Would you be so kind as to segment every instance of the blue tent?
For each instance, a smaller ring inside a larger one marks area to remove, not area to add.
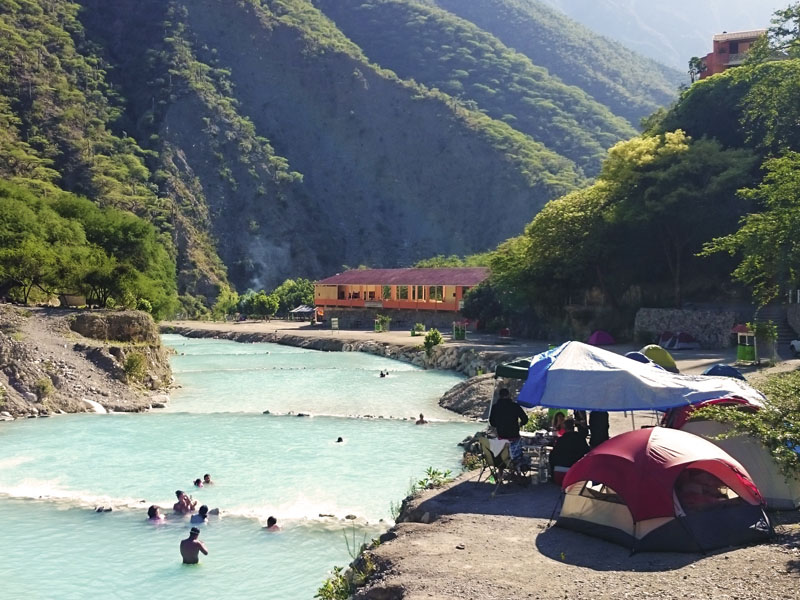
[[[520,405],[530,408],[537,406],[590,410],[622,411],[627,410],[665,410],[727,395],[737,395],[761,406],[764,399],[760,393],[743,382],[730,378],[723,378],[674,374],[609,351],[575,341],[571,341],[532,357],[527,379],[517,399]]]
[[[703,373],[703,375],[710,376],[722,376],[735,378],[743,381],[746,379],[737,368],[731,365],[719,363],[707,368]]]

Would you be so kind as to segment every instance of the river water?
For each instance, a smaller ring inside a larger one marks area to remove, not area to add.
[[[212,598],[311,598],[334,565],[348,564],[350,547],[379,534],[390,525],[391,505],[405,495],[411,482],[424,476],[427,467],[457,471],[461,452],[456,443],[479,428],[437,407],[438,396],[462,379],[453,373],[421,370],[410,365],[362,353],[326,353],[268,344],[249,344],[166,335],[162,340],[177,351],[172,365],[179,388],[166,409],[143,414],[73,415],[8,423],[0,425],[0,522],[4,523],[0,549],[0,597],[36,599],[135,598],[159,599],[188,594]],[[170,518],[159,526],[145,520],[149,504],[171,507],[176,489],[186,490],[200,503],[223,511],[201,528],[209,553],[198,566],[182,566],[177,547],[189,530],[188,518]],[[261,528],[270,514],[278,518],[282,531],[269,534]],[[216,484],[195,489],[191,481],[209,472]],[[411,418],[422,412],[432,423],[417,427]],[[112,512],[94,512],[96,506],[114,507]],[[379,371],[389,369],[389,377],[379,378]]]

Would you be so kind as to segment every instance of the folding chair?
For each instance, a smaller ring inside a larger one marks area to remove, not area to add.
[[[503,482],[502,472],[513,469],[510,453],[509,444],[506,442],[499,454],[495,455],[492,451],[489,438],[480,438],[479,441],[483,462],[483,467],[478,477],[478,482],[487,468],[497,484],[491,494],[493,497]]]

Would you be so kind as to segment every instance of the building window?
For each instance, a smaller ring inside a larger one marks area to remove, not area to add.
[[[737,41],[731,41],[729,45],[729,51],[731,54],[735,54],[739,53],[739,42]]]
[[[415,295],[414,299],[417,301],[420,301],[424,300],[424,286],[414,286]]]
[[[408,286],[398,286],[397,289],[397,298],[400,300],[408,300],[409,296],[409,291]]]
[[[382,299],[387,300],[391,299],[391,286],[385,285],[383,286],[382,287]]]
[[[443,299],[443,286],[430,286],[428,292],[429,292],[428,299],[441,302]]]

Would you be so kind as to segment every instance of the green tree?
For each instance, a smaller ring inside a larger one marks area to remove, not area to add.
[[[284,314],[302,304],[310,305],[314,305],[314,285],[312,281],[302,278],[296,279],[287,279],[271,292],[278,298],[278,303],[277,313]]]
[[[691,83],[693,83],[700,78],[700,75],[708,69],[703,59],[696,56],[691,57],[688,63],[689,68],[688,72],[690,76]]]
[[[224,318],[227,315],[233,314],[236,310],[240,302],[240,298],[237,292],[226,286],[219,292],[217,299],[212,308],[212,315],[214,319]]]
[[[800,244],[798,240],[800,229],[800,153],[791,152],[784,156],[768,160],[764,165],[767,173],[759,186],[741,191],[742,196],[763,209],[759,212],[750,214],[743,219],[739,229],[733,233],[714,239],[704,246],[704,254],[723,252],[739,257],[740,262],[733,272],[733,277],[751,288],[754,298],[761,304],[765,304],[779,295],[786,284],[796,285],[800,280]]]
[[[733,230],[737,220],[745,211],[746,205],[736,194],[737,189],[752,182],[757,159],[750,150],[742,149],[724,149],[715,140],[692,141],[682,130],[656,136],[635,138],[612,147],[601,176],[612,184],[612,219],[627,225],[651,241],[650,247],[658,248],[656,253],[648,252],[648,245],[638,250],[647,254],[650,264],[640,263],[640,268],[651,270],[654,264],[664,265],[672,282],[673,304],[681,307],[683,283],[687,276],[686,266],[702,248],[702,244],[716,235]],[[646,280],[647,272],[637,273],[639,281]]]

